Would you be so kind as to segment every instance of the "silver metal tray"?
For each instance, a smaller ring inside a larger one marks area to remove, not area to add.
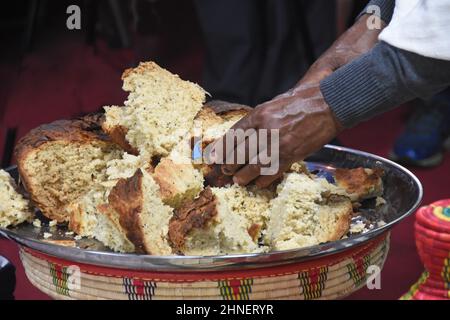
[[[415,211],[421,202],[423,191],[420,182],[411,172],[396,163],[375,155],[347,148],[328,145],[306,160],[310,169],[330,179],[335,168],[376,167],[382,168],[385,173],[383,179],[385,204],[381,206],[375,206],[375,200],[367,200],[360,209],[361,215],[356,219],[361,219],[372,228],[366,233],[350,235],[346,238],[338,241],[293,250],[272,252],[261,254],[247,254],[216,256],[153,256],[147,255],[114,253],[105,248],[97,241],[90,239],[76,240],[77,247],[70,247],[48,243],[43,237],[44,231],[53,233],[52,240],[75,240],[73,236],[66,235],[67,227],[58,225],[57,229],[49,227],[47,218],[40,216],[43,228],[36,228],[27,223],[22,224],[15,228],[5,229],[0,228],[0,234],[22,245],[49,255],[76,262],[126,269],[180,272],[200,272],[264,267],[314,259],[323,256],[336,253],[361,244],[389,230],[394,225]],[[7,170],[17,179],[17,169],[13,167]]]

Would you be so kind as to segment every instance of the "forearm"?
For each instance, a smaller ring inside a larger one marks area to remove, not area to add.
[[[327,51],[318,58],[301,80],[297,83],[296,88],[301,89],[305,86],[317,83],[342,66],[352,61],[370,50],[378,41],[378,36],[386,25],[382,20],[381,22],[380,29],[369,29],[367,21],[372,17],[367,14],[362,14],[351,28],[350,28],[333,43]]]
[[[393,47],[381,41],[372,50],[336,71],[321,82],[320,88],[325,100],[332,110],[341,124],[345,127],[350,127],[384,112],[400,104],[418,97],[423,98],[429,97],[450,85],[450,61],[439,60],[425,57]]]

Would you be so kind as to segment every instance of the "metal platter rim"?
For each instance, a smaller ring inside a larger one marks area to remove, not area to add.
[[[48,243],[34,239],[25,238],[18,235],[11,230],[0,228],[0,233],[21,245],[54,257],[76,262],[107,267],[147,271],[203,272],[208,271],[221,271],[239,269],[260,268],[275,265],[281,265],[290,263],[310,260],[332,254],[338,253],[364,243],[388,231],[396,224],[413,213],[419,207],[423,194],[423,188],[418,178],[407,169],[396,163],[382,157],[369,153],[349,148],[331,145],[325,145],[326,148],[370,158],[393,166],[408,175],[416,186],[418,191],[417,199],[408,211],[386,224],[361,235],[355,235],[349,238],[305,248],[265,253],[259,253],[213,256],[157,256],[96,251],[78,248],[74,248]]]

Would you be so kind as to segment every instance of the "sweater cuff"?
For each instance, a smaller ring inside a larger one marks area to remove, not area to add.
[[[358,16],[356,20],[358,20],[362,15],[366,14],[375,15],[379,17],[387,24],[389,24],[392,18],[395,6],[395,0],[371,0],[361,12]],[[373,11],[375,10],[371,10],[372,6],[377,6],[380,10]]]
[[[368,55],[362,57],[355,61],[342,67],[326,78],[320,83],[320,87],[323,97],[334,113],[341,124],[345,127],[351,127],[371,117],[376,112],[380,105],[383,105],[390,100],[383,85],[375,79],[376,77],[370,72],[371,68],[371,57]]]

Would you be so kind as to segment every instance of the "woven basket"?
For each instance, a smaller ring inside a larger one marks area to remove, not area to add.
[[[450,199],[444,199],[420,208],[416,213],[415,234],[417,250],[420,258],[425,268],[425,270],[419,279],[401,299],[404,300],[450,300]]]
[[[369,266],[374,265],[382,268],[389,249],[389,234],[385,234],[367,243],[340,253],[319,258],[311,261],[290,263],[286,265],[254,269],[213,272],[178,272],[137,271],[82,264],[59,259],[24,247],[19,251],[28,279],[40,290],[56,299],[127,299],[134,300],[167,299],[214,299],[237,300],[260,299],[333,299],[345,297],[364,286],[368,275],[366,271]],[[79,271],[79,282],[72,282],[70,274],[74,268]]]

